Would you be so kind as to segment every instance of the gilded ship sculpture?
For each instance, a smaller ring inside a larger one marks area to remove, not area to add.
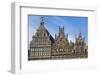
[[[40,21],[40,25],[35,34],[36,35],[33,35],[31,43],[30,41],[30,46],[28,52],[28,60],[34,60],[49,59],[67,59],[71,58],[69,59],[74,58],[87,58],[88,56],[88,47],[86,43],[85,42],[85,38],[83,38],[81,33],[78,33],[80,34],[76,37],[75,38],[75,42],[69,41],[68,38],[68,34],[65,34],[64,29],[64,27],[59,27],[59,31],[57,36],[55,33],[55,38],[52,37],[52,36],[45,27],[44,18],[45,17],[41,16]]]

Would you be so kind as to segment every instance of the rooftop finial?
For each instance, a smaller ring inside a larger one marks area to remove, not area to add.
[[[38,30],[45,30],[44,23],[44,16],[40,16],[40,25]]]
[[[40,26],[44,26],[44,16],[41,16],[40,19]]]
[[[64,25],[63,27],[63,32],[64,30]]]
[[[44,16],[41,16],[40,21],[40,22],[44,22]]]
[[[79,38],[83,37],[82,36],[81,31],[79,34]]]

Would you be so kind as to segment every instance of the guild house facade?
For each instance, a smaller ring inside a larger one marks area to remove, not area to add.
[[[40,19],[40,24],[35,34],[35,35],[32,36],[32,41],[30,43],[28,51],[28,60],[40,60],[44,59],[42,60],[47,59],[64,59],[79,58],[87,58],[88,56],[88,47],[86,43],[85,44],[85,39],[83,38],[81,33],[78,34],[78,36],[75,36],[75,42],[69,41],[68,38],[68,34],[65,34],[64,29],[64,27],[59,27],[59,31],[57,35],[55,33],[55,38],[53,38],[51,34],[49,32],[45,27],[44,18],[42,15]]]

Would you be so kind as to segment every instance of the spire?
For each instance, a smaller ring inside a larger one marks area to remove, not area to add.
[[[82,38],[82,35],[80,31],[79,36],[79,38]]]
[[[64,33],[64,26],[62,27],[59,26],[59,33]]]
[[[59,25],[59,32],[60,34],[60,29],[61,29]]]
[[[55,35],[55,40],[57,37],[55,33]]]
[[[40,25],[43,25],[44,27],[44,16],[41,16],[40,19]]]
[[[63,32],[64,30],[64,25],[63,27]]]
[[[59,26],[59,36],[60,38],[64,38],[65,36],[64,30],[64,26],[62,27]]]
[[[40,19],[40,25],[38,30],[45,30],[44,23],[44,16],[41,16]]]

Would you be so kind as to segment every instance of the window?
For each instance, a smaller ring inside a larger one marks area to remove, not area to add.
[[[42,55],[42,50],[41,52],[41,57]]]
[[[58,53],[58,48],[57,51]]]
[[[34,56],[36,56],[36,52],[34,52]]]
[[[38,36],[39,36],[38,32],[37,35]]]
[[[31,49],[30,49],[31,51],[33,50]]]

